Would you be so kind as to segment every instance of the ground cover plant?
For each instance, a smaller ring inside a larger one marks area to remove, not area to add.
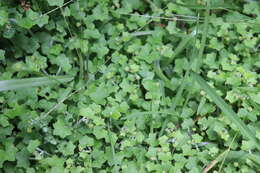
[[[260,126],[259,122],[260,108],[260,33],[260,2],[252,0],[197,0],[29,0],[0,1],[0,173],[89,173],[94,172],[107,173],[111,172],[134,173],[175,173],[188,172],[192,173],[227,172],[255,173],[260,171]]]

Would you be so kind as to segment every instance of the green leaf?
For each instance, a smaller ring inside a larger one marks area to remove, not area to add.
[[[36,87],[45,85],[49,85],[61,82],[67,82],[72,80],[74,78],[67,76],[53,76],[55,77],[49,76],[51,77],[28,78],[20,79],[15,79],[0,81],[0,91],[12,90],[16,90],[21,88],[32,87]]]
[[[23,34],[20,33],[15,35],[12,40],[16,43],[17,47],[18,47],[27,52],[28,53],[29,53],[33,54],[40,46],[40,45],[37,40],[33,37],[30,38]]]
[[[76,147],[73,143],[72,141],[68,141],[70,142],[65,142],[61,143],[58,147],[59,151],[63,153],[64,156],[68,156],[74,154],[74,150]]]
[[[251,2],[244,5],[243,12],[247,14],[255,14],[259,16],[260,14],[260,12],[259,3],[255,1],[256,2],[252,1]]]
[[[176,26],[176,22],[171,21],[169,22],[168,23],[168,24],[166,28],[166,29],[170,34],[174,34],[177,33],[178,29]]]
[[[5,151],[0,149],[0,168],[4,167],[3,166],[4,161],[5,163],[5,155],[6,155]]]
[[[3,116],[0,116],[0,125],[3,127],[11,126],[10,125],[7,117]]]
[[[56,55],[60,55],[60,53],[61,53],[63,49],[61,45],[62,44],[55,44],[49,49],[49,53]]]
[[[6,151],[5,159],[8,161],[15,161],[16,159],[15,157],[18,150],[13,143],[13,141],[9,141],[9,140],[5,142],[4,141],[5,147],[5,153]]]
[[[114,107],[109,107],[105,109],[102,113],[105,117],[110,117],[114,119],[119,119],[121,117],[121,113],[119,112],[117,107],[116,106]]]
[[[30,9],[26,12],[26,16],[33,21],[34,21],[39,18],[40,18],[40,15],[36,12],[31,9]]]
[[[71,127],[70,127],[66,125],[64,120],[62,119],[58,119],[58,121],[53,125],[54,129],[53,134],[62,137],[60,138],[64,138],[72,134]]]
[[[44,69],[47,68],[47,58],[43,56],[38,52],[36,52],[31,56],[27,56],[26,59],[27,70],[30,71],[36,71],[40,72],[40,69]]]
[[[64,158],[60,158],[55,155],[54,156],[45,158],[41,160],[40,159],[40,163],[44,166],[46,166],[44,165],[54,167],[58,168],[63,168],[64,166],[64,162],[65,162]],[[62,169],[60,169],[59,172],[63,172]]]
[[[50,6],[57,6],[61,7],[64,3],[64,0],[47,0]]]
[[[2,26],[8,22],[8,16],[7,9],[0,8],[0,26]]]
[[[245,141],[243,140],[242,142],[241,149],[245,151],[252,150],[254,147],[254,143],[251,141]]]
[[[37,140],[30,140],[28,147],[27,145],[27,150],[31,153],[33,153],[38,146],[40,145],[40,141],[36,139]]]
[[[148,151],[145,155],[146,157],[151,158],[155,158],[157,154],[157,148],[153,147],[149,147]]]
[[[41,16],[37,18],[35,22],[36,22],[36,23],[39,27],[43,27],[44,25],[48,24],[49,20],[49,16],[45,15],[43,16]]]
[[[94,144],[94,139],[90,137],[86,136],[82,136],[79,141],[80,146],[83,148],[87,147],[88,146],[93,146]]]
[[[104,56],[105,55],[109,52],[109,49],[104,45],[100,43],[99,43],[92,45],[92,46],[90,50],[93,52],[97,53],[97,57],[100,59],[102,59]]]
[[[93,17],[96,21],[97,20],[103,21],[108,19],[108,11],[107,7],[103,6],[99,4],[100,5],[98,5],[92,10],[93,12]]]
[[[123,0],[122,3],[124,6],[129,6],[134,9],[138,9],[137,8],[141,7],[142,4],[140,0],[133,0],[129,1],[127,0]]]
[[[219,51],[224,48],[224,44],[222,42],[218,41],[216,37],[212,37],[214,38],[210,39],[209,47],[217,50],[218,51]]]
[[[108,134],[107,133],[107,132],[103,127],[99,126],[95,126],[93,130],[93,132],[97,139],[99,139],[106,138]]]
[[[15,27],[12,25],[7,25],[4,30],[3,35],[4,38],[8,38],[9,39],[13,37],[15,35],[16,31]]]
[[[208,55],[207,53],[205,60],[204,58],[204,63],[208,65],[210,67],[208,68],[214,69],[218,69],[219,67],[218,62],[216,60],[216,53],[209,53]]]
[[[60,66],[64,71],[68,73],[72,67],[71,63],[70,65],[70,60],[65,54],[61,54],[53,60],[54,64],[56,64]]]
[[[19,19],[18,22],[19,20],[18,25],[26,29],[28,29],[32,28],[33,25],[35,25],[35,21],[31,20],[29,17],[26,17]]]
[[[158,155],[159,160],[164,161],[168,161],[172,160],[172,156],[170,152],[162,153],[164,152],[159,152]]]
[[[27,148],[24,148],[16,154],[17,163],[17,167],[21,167],[26,168],[30,167],[30,163],[28,158],[30,157],[30,153],[25,149]]]
[[[90,98],[98,104],[103,104],[105,102],[105,98],[108,96],[109,96],[110,93],[109,88],[106,87],[105,84],[102,83],[99,87],[93,87],[93,90],[92,91],[88,91],[86,92],[90,97]]]
[[[256,93],[258,94],[249,94],[252,100],[257,103],[260,104],[260,93]]]
[[[193,72],[191,74],[192,76],[198,83],[201,87],[210,97],[213,101],[224,113],[240,130],[243,135],[254,142],[254,143],[258,150],[260,150],[260,144],[254,134],[246,125],[236,114],[224,100],[206,83],[204,79],[197,74]]]
[[[14,109],[7,110],[5,113],[6,116],[10,119],[12,119],[18,116],[22,116],[22,115],[27,113],[28,110],[24,107],[26,106],[15,105],[13,108]]]
[[[0,49],[0,61],[1,61],[5,60],[5,50]]]
[[[18,149],[14,146],[13,141],[9,140],[11,139],[6,139],[6,141],[3,141],[4,146],[4,150],[0,149],[0,168],[2,168],[2,164],[6,161],[10,161],[12,162],[16,160],[16,157],[15,157],[17,153]]]
[[[187,45],[193,37],[190,35],[183,37],[181,41],[175,49],[173,55],[168,58],[170,59],[166,59],[166,60],[162,62],[162,66],[165,66],[171,63],[175,57],[181,53],[186,47]]]
[[[85,117],[92,118],[94,117],[95,113],[90,107],[85,107],[87,108],[80,108],[79,113],[80,115]]]
[[[176,59],[175,62],[175,66],[174,71],[180,74],[184,73],[183,72],[183,70],[187,69],[189,65],[187,61],[187,59]]]
[[[84,37],[87,38],[91,38],[98,39],[102,36],[101,35],[97,29],[87,29],[85,30],[84,31]]]

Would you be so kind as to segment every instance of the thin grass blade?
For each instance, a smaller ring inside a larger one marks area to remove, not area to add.
[[[163,114],[170,115],[174,116],[175,114],[169,111],[156,111],[158,112],[152,111],[147,111],[143,112],[136,112],[132,113],[125,117],[120,118],[123,120],[133,119],[136,118],[140,116],[143,116],[155,113],[158,114]]]
[[[151,35],[155,32],[153,31],[138,31],[140,32],[135,32],[131,33],[131,36],[138,36]]]
[[[112,122],[110,121],[112,121],[110,117],[109,122],[107,125],[108,135],[111,149],[113,160],[113,164],[116,165],[116,155],[113,141],[112,140],[112,136],[111,127],[110,129],[111,125]],[[116,172],[118,172],[117,170]]]
[[[198,72],[202,63],[202,58],[206,43],[208,32],[209,21],[210,13],[210,5],[211,4],[207,3],[205,15],[205,19],[204,23],[202,36],[200,49],[199,50],[198,56],[195,62],[197,62],[195,67],[195,71]]]
[[[260,144],[254,134],[246,125],[236,114],[229,106],[216,92],[216,91],[211,88],[206,82],[203,78],[196,73],[195,72],[191,72],[191,75],[200,86],[209,96],[213,101],[224,113],[231,121],[235,123],[240,130],[243,135],[249,139],[253,141],[258,150],[260,150]]]
[[[55,77],[46,77],[32,78],[16,79],[6,80],[0,81],[0,91],[14,90],[24,88],[30,87],[34,87],[53,84],[60,82],[68,82],[72,80],[73,78],[74,77],[66,76],[57,76]]]
[[[182,52],[186,47],[186,46],[190,41],[193,37],[194,36],[191,35],[184,37],[178,45],[174,51],[173,55],[168,59],[167,60],[162,62],[162,66],[166,66],[172,62],[174,58]]]
[[[202,5],[198,5],[196,4],[190,5],[179,3],[177,3],[175,2],[176,5],[192,9],[203,10],[208,9],[206,6]],[[226,10],[231,9],[235,9],[234,6],[231,5],[226,3],[227,4],[224,4],[212,5],[209,9],[213,10],[220,9]]]
[[[185,73],[185,74],[181,83],[180,87],[178,88],[177,93],[176,95],[172,106],[171,109],[172,112],[175,112],[175,109],[178,104],[179,103],[183,92],[186,87],[187,79],[188,79],[191,68],[190,66]],[[161,72],[160,65],[157,65],[155,69],[156,74],[162,79],[165,81],[164,76],[160,75],[164,73]],[[165,119],[163,123],[162,127],[159,133],[159,136],[162,136],[167,125],[168,119]],[[194,45],[195,43],[195,38],[196,40],[197,34],[199,21],[197,21],[196,29],[194,33],[194,36],[192,37],[194,41]],[[195,56],[195,44],[194,46],[192,52],[191,60],[193,60]],[[188,101],[190,96],[190,90],[188,93],[188,100],[187,98],[185,105]],[[184,41],[193,41],[190,39],[186,40]],[[181,47],[182,51],[187,43],[189,42],[187,42],[182,49]],[[199,16],[196,18],[199,19]]]
[[[158,60],[157,59],[154,63],[154,69],[157,76],[161,78],[164,82],[166,87],[172,90],[173,91],[174,91],[174,87],[172,86],[171,82],[163,73],[160,67],[160,61]]]

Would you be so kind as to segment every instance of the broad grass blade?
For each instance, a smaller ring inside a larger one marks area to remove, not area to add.
[[[258,150],[260,150],[260,144],[254,134],[246,125],[236,114],[226,102],[217,94],[215,90],[210,87],[203,78],[196,73],[195,72],[191,72],[191,75],[200,86],[209,96],[213,101],[224,113],[231,121],[235,123],[240,130],[242,134],[248,138],[249,139],[253,141]]]
[[[72,80],[73,78],[74,77],[66,76],[56,76],[54,77],[44,77],[32,78],[16,79],[6,80],[0,81],[0,91],[14,90],[22,88],[33,87],[35,87],[40,86],[53,84],[61,82],[67,82]]]

